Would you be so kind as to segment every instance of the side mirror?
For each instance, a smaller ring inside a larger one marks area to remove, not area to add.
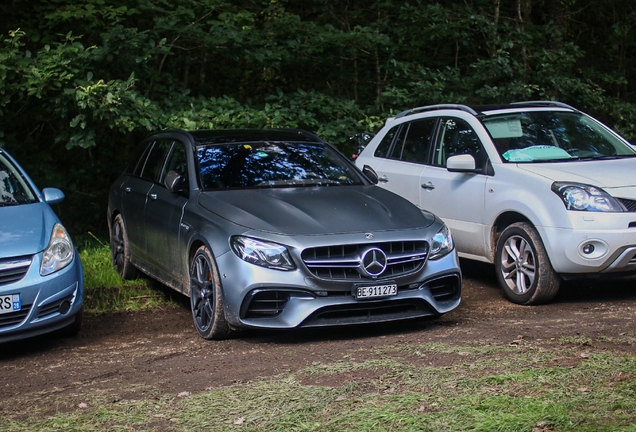
[[[368,180],[377,185],[379,180],[379,178],[377,174],[374,169],[370,166],[365,164],[362,170],[363,174],[368,178]]]
[[[171,170],[166,174],[164,181],[165,186],[167,187],[170,192],[175,193],[184,193],[187,189],[184,184],[185,184],[185,180],[183,176],[175,171]]]
[[[471,173],[475,173],[477,172],[475,164],[475,160],[473,156],[469,154],[453,155],[447,159],[446,167],[449,172]]]
[[[42,193],[44,200],[47,204],[52,205],[57,204],[64,200],[65,196],[63,192],[59,189],[55,188],[42,188]]]

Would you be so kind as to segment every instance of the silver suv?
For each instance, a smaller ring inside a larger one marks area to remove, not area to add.
[[[505,106],[471,107],[463,105],[434,105],[408,110],[390,119],[357,158],[356,165],[374,169],[381,186],[440,216],[451,229],[460,256],[495,264],[496,273],[504,294],[510,301],[520,304],[536,304],[548,302],[556,295],[562,279],[636,273],[636,151],[626,140],[598,121],[566,104],[549,101],[511,103]]]

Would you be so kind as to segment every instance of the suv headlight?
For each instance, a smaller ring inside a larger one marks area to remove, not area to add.
[[[295,266],[286,247],[276,244],[241,236],[231,237],[230,243],[233,251],[238,257],[249,263],[273,269],[282,270],[294,270]]]
[[[593,186],[579,183],[563,182],[554,182],[551,188],[562,200],[567,210],[578,211],[601,212],[622,212],[626,211],[620,202],[603,190]]]
[[[449,229],[445,224],[432,238],[430,242],[430,248],[429,259],[433,260],[440,258],[445,255],[452,251],[454,247],[452,237]]]
[[[45,276],[51,274],[64,268],[70,264],[74,257],[74,250],[72,242],[69,235],[61,224],[56,223],[53,228],[48,247],[43,252],[42,261],[40,271],[40,276]]]

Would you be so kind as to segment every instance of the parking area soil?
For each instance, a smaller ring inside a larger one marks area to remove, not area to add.
[[[0,386],[0,417],[19,408],[14,401],[38,400],[38,404],[49,404],[52,411],[77,407],[87,393],[101,393],[114,400],[150,398],[188,393],[287,374],[316,363],[363,357],[365,350],[386,345],[435,342],[450,344],[471,342],[483,344],[516,344],[523,340],[537,343],[562,338],[583,341],[593,349],[634,353],[636,329],[636,278],[626,278],[608,281],[581,281],[565,283],[557,298],[550,304],[532,307],[518,306],[503,299],[497,286],[492,265],[462,261],[464,272],[463,299],[460,307],[440,318],[388,324],[324,329],[246,332],[233,339],[221,341],[206,341],[199,337],[194,328],[187,302],[180,306],[133,313],[88,315],[80,335],[73,338],[47,336],[19,342],[0,345],[0,366],[4,378]],[[426,361],[444,364],[444,354]]]

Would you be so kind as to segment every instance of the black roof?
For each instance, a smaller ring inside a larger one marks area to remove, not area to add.
[[[324,141],[314,134],[300,129],[293,129],[289,128],[283,129],[230,129],[208,130],[197,130],[188,132],[194,137],[197,144],[216,144],[238,142],[272,141],[285,142],[309,142],[324,143]]]

